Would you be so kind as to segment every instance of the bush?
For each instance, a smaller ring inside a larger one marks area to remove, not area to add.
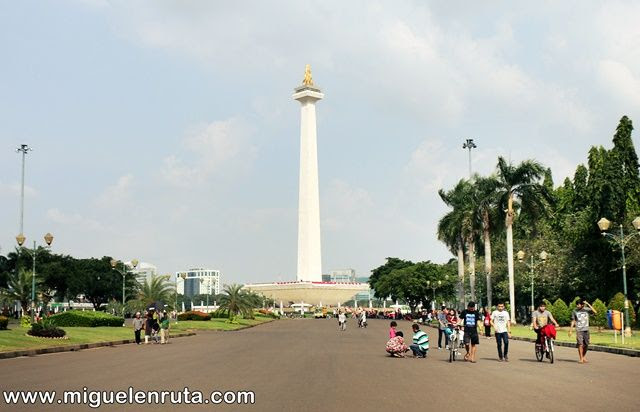
[[[564,301],[560,298],[555,301],[551,310],[554,317],[560,326],[566,326],[570,324],[571,314],[568,307]]]
[[[6,330],[7,328],[9,319],[8,318],[4,316],[0,316],[0,330]]]
[[[32,336],[38,337],[53,338],[60,338],[66,336],[66,331],[57,327],[52,321],[50,317],[43,319],[36,323],[32,325],[30,330],[27,333]]]
[[[54,325],[62,327],[98,327],[102,326],[117,327],[121,327],[124,322],[124,318],[97,311],[85,311],[71,310],[69,311],[63,312],[50,316],[49,318]]]
[[[198,321],[206,321],[211,320],[211,315],[203,312],[197,311],[188,311],[178,315],[178,320],[181,321],[191,320]]]
[[[225,318],[225,319],[229,317],[225,310],[221,310],[223,309],[219,309],[215,311],[210,313],[211,318]]]
[[[601,327],[607,327],[607,307],[600,299],[596,299],[592,305],[597,313],[593,317],[591,322],[594,326]]]
[[[575,297],[571,303],[569,305],[569,313],[570,315],[575,311],[577,306],[577,302],[582,298],[578,297]]]
[[[608,308],[614,310],[620,311],[624,313],[624,303],[625,299],[623,294],[619,292],[613,297],[609,303]],[[630,321],[631,325],[635,324],[636,320],[636,314],[630,301],[629,303],[629,311]],[[626,323],[626,318],[625,321]]]
[[[30,328],[31,326],[31,320],[29,316],[22,316],[20,321],[21,327],[26,328]]]

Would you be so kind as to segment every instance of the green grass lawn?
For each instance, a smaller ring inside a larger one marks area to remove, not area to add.
[[[9,351],[31,349],[78,344],[110,341],[126,339],[133,339],[134,335],[131,326],[121,327],[63,327],[69,339],[51,339],[26,336],[28,329],[21,327],[19,323],[10,322],[9,329],[0,331],[0,352]],[[227,323],[225,319],[213,319],[209,321],[181,321],[177,323],[171,322],[171,331],[176,332],[183,332],[189,330],[234,330],[263,323],[273,319],[259,315],[254,319],[237,319],[237,323]]]
[[[253,326],[273,320],[274,319],[268,317],[256,316],[256,319],[236,319],[237,323],[228,323],[226,319],[215,318],[209,321],[184,321],[172,322],[171,329],[175,331],[200,330],[235,330],[249,326]]]
[[[590,339],[592,345],[611,346],[635,349],[640,349],[640,331],[634,330],[631,337],[625,337],[625,343],[623,346],[619,333],[617,343],[614,342],[614,335],[612,330],[603,330],[599,333],[596,328],[591,328]],[[527,326],[516,325],[512,327],[512,336],[517,337],[522,337],[535,338],[536,333]],[[572,336],[568,336],[569,327],[562,327],[557,332],[557,341],[576,343],[575,330],[572,331]]]

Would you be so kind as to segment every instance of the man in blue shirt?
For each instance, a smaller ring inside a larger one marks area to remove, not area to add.
[[[413,343],[409,346],[416,358],[426,358],[427,352],[429,348],[429,339],[427,334],[423,331],[421,331],[418,324],[413,324],[412,327],[414,333],[413,338]]]

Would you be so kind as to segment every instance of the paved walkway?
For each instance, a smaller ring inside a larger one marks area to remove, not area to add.
[[[208,393],[214,390],[253,390],[256,395],[255,405],[244,406],[190,405],[175,406],[165,405],[166,409],[190,410],[323,411],[390,411],[394,410],[473,411],[493,411],[497,409],[561,411],[626,411],[639,410],[637,384],[640,380],[640,359],[603,353],[589,353],[590,364],[578,365],[576,349],[558,348],[556,364],[536,362],[532,343],[511,341],[510,363],[497,363],[494,340],[481,340],[478,363],[447,363],[447,352],[433,349],[438,333],[427,327],[433,346],[427,359],[399,359],[387,357],[384,351],[388,322],[373,320],[367,329],[354,328],[354,321],[349,321],[347,332],[338,332],[335,320],[298,319],[279,321],[236,332],[200,332],[194,337],[181,338],[168,345],[127,345],[0,361],[2,390],[98,390],[125,390],[131,385],[137,390],[182,390],[185,386]],[[9,407],[0,397],[0,410],[66,410],[59,405],[48,409],[42,405],[27,407]],[[164,409],[160,406],[125,405],[100,408],[110,410]],[[410,336],[410,322],[400,322],[400,330]]]

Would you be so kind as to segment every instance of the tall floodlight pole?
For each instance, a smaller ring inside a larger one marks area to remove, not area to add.
[[[19,233],[22,234],[24,233],[23,221],[24,217],[24,194],[25,172],[25,159],[28,152],[34,150],[26,144],[21,144],[16,150],[17,153],[22,153],[21,178],[21,196],[20,219],[20,228]]]
[[[468,149],[468,161],[469,175],[469,179],[471,179],[472,175],[472,160],[471,153],[472,149],[477,148],[476,144],[475,144],[473,139],[466,139],[463,143],[463,149]]]

